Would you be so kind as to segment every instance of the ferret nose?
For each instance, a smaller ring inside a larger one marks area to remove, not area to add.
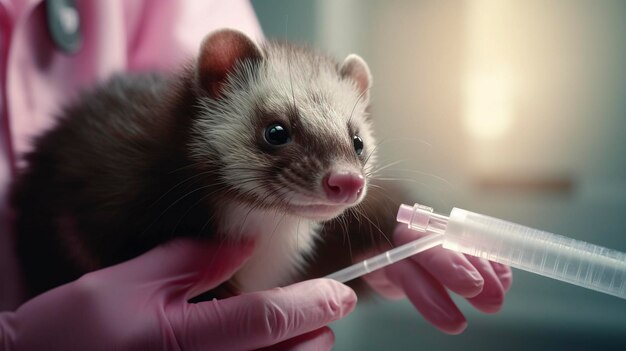
[[[328,173],[323,179],[323,186],[328,200],[337,203],[341,203],[350,204],[355,202],[361,194],[365,183],[363,175],[357,172],[344,170],[336,170]]]

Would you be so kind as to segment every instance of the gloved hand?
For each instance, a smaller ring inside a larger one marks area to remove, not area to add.
[[[448,294],[446,288],[464,297],[477,309],[486,313],[495,313],[502,307],[505,292],[510,288],[512,281],[512,270],[507,266],[444,249],[440,247],[436,247],[364,276],[364,280],[381,295],[391,299],[399,299],[406,296],[426,320],[442,331],[451,334],[460,334],[467,325],[465,318]],[[394,243],[399,246],[427,235],[409,229],[404,225],[398,225],[393,234]]]
[[[219,285],[230,277],[252,252],[253,244],[218,245],[184,239],[180,239],[156,248],[128,262],[90,273],[77,280],[40,295],[22,305],[17,311],[0,313],[0,349],[5,350],[249,350],[281,343],[275,347],[319,350],[330,349],[334,340],[332,331],[325,325],[348,314],[355,306],[356,296],[352,290],[344,285],[327,279],[310,280],[282,288],[193,304],[187,302],[190,298]]]

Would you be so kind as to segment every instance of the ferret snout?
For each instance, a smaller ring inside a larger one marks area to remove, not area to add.
[[[322,185],[326,194],[327,199],[338,204],[351,204],[356,202],[359,198],[365,185],[365,180],[363,175],[359,172],[350,170],[341,169],[339,170],[331,170],[322,180]]]

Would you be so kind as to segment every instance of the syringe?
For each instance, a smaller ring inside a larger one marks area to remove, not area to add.
[[[457,208],[453,209],[448,217],[434,213],[432,208],[416,204],[413,206],[401,205],[396,218],[399,222],[408,224],[409,228],[431,234],[378,255],[334,273],[326,277],[342,282],[346,282],[440,244],[447,249],[475,256],[598,291],[626,299],[626,254],[620,252],[562,236],[534,229],[491,217]]]

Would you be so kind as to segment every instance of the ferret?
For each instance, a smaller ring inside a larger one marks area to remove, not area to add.
[[[369,177],[376,157],[371,123],[368,116],[369,92],[372,82],[369,66],[358,55],[350,55],[341,63],[313,50],[286,43],[270,42],[259,45],[239,31],[224,29],[209,34],[203,41],[196,59],[174,74],[121,74],[81,94],[78,100],[64,107],[55,127],[36,139],[33,150],[25,158],[27,165],[13,186],[12,202],[16,212],[17,245],[31,296],[77,278],[82,274],[127,260],[175,237],[198,237],[213,240],[235,240],[245,237],[255,237],[255,253],[234,276],[231,283],[240,291],[257,291],[285,284],[304,266],[325,224],[362,202],[368,193]]]

